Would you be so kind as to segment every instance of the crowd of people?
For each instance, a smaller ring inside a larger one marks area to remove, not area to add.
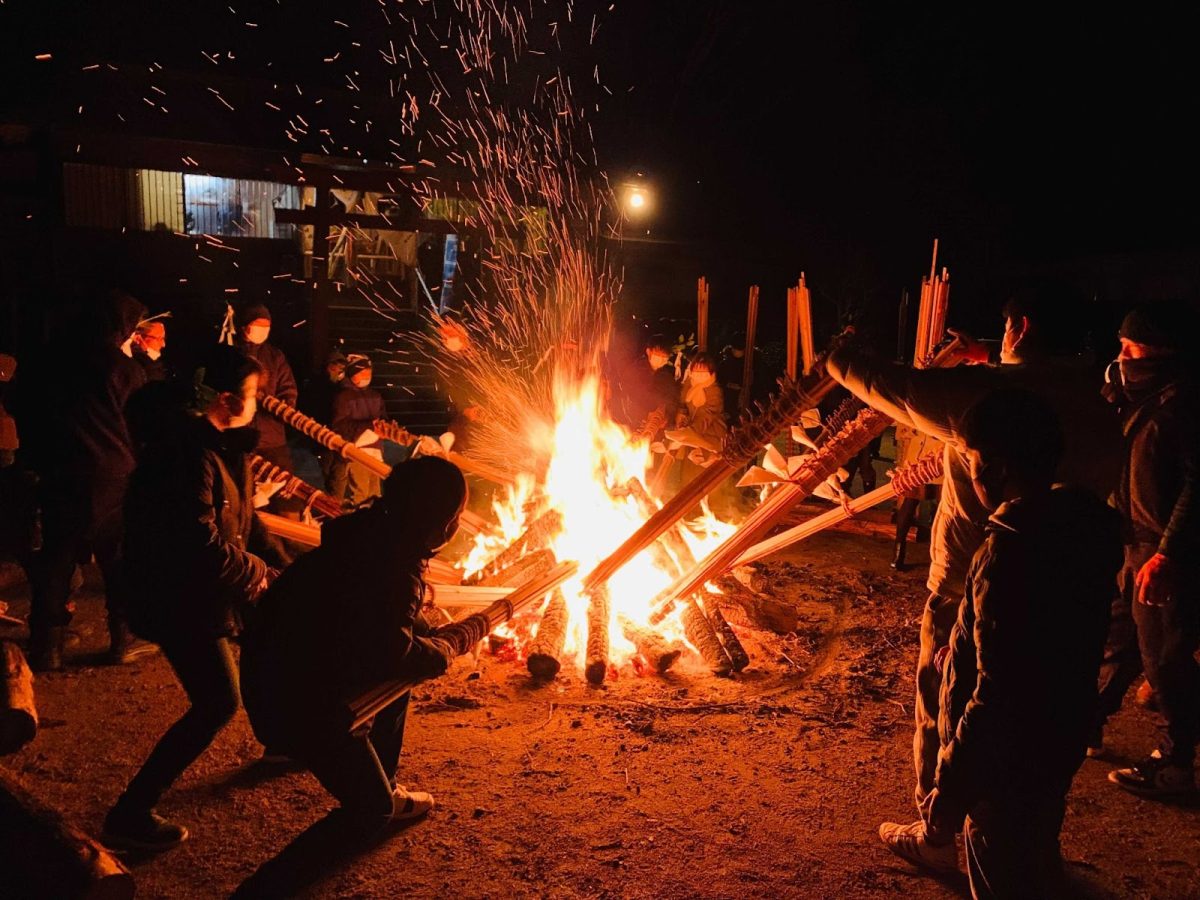
[[[59,670],[72,643],[72,596],[81,562],[94,557],[103,576],[113,665],[161,651],[189,697],[190,708],[163,736],[106,818],[105,836],[114,845],[158,849],[182,842],[187,830],[156,815],[157,801],[244,703],[267,758],[304,763],[339,801],[350,820],[366,828],[429,811],[433,797],[395,784],[408,700],[397,698],[364,729],[350,732],[345,701],[356,692],[393,679],[437,677],[460,650],[421,618],[425,564],[453,535],[468,489],[457,467],[433,455],[399,465],[385,483],[366,467],[332,454],[321,459],[326,490],[353,512],[328,523],[321,548],[291,556],[268,538],[253,511],[265,502],[250,473],[250,453],[290,470],[293,461],[282,422],[257,410],[264,394],[300,407],[367,452],[382,452],[375,424],[386,415],[367,355],[335,353],[301,391],[283,353],[269,342],[272,312],[259,302],[237,309],[231,343],[215,343],[192,371],[172,373],[165,353],[168,320],[123,293],[96,304],[54,360],[26,366],[0,355],[0,471],[4,472],[6,550],[22,561],[31,582],[29,661],[38,672]],[[915,822],[882,824],[879,835],[898,855],[937,871],[957,868],[956,834],[961,834],[975,897],[1054,896],[1062,875],[1059,842],[1067,792],[1084,756],[1102,754],[1105,724],[1143,672],[1163,723],[1157,746],[1138,764],[1109,773],[1114,785],[1153,799],[1194,792],[1194,755],[1200,732],[1200,572],[1200,499],[1196,492],[1200,431],[1191,310],[1178,302],[1139,305],[1121,323],[1119,356],[1105,373],[1055,350],[1044,306],[1016,299],[1003,309],[1004,337],[997,352],[965,337],[957,343],[961,366],[920,370],[874,357],[850,341],[834,346],[824,364],[844,390],[943,448],[944,476],[932,526],[928,591],[918,639],[913,747]],[[609,399],[615,416],[654,443],[654,479],[711,463],[733,419],[717,360],[701,352],[685,360],[664,341],[651,339]],[[452,439],[465,450],[476,410],[466,410]],[[875,476],[870,455],[858,461],[866,490]]]

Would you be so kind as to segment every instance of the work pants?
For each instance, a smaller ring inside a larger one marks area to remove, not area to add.
[[[172,725],[159,741],[118,802],[119,807],[134,810],[151,810],[173,783],[207,748],[220,730],[230,721],[240,707],[239,674],[231,639],[181,636],[164,639],[161,644],[163,653],[174,670],[189,699],[191,705],[181,718]]]
[[[1162,722],[1159,748],[1164,758],[1175,764],[1187,767],[1193,766],[1197,741],[1200,737],[1200,667],[1194,657],[1200,642],[1200,588],[1194,568],[1189,567],[1180,578],[1180,590],[1163,606],[1155,607],[1133,602],[1133,615],[1144,668],[1148,679],[1155,692]],[[1126,570],[1134,573],[1157,549],[1149,544],[1126,548]]]
[[[1136,593],[1134,582],[1137,570],[1147,557],[1138,562],[1136,548],[1126,547],[1125,562],[1119,574],[1112,602],[1109,627],[1098,678],[1098,715],[1093,740],[1100,739],[1108,719],[1120,709],[1128,689],[1143,671],[1142,657],[1133,612]]]
[[[950,634],[958,615],[960,598],[953,598],[931,593],[927,599],[921,622],[919,651],[915,681],[915,696],[913,756],[916,779],[914,798],[919,810],[934,786],[940,743],[938,724],[942,675],[936,668],[935,659],[938,650],[948,645]]]
[[[964,823],[962,833],[972,896],[976,900],[1038,900],[1063,897],[1063,872],[1059,836],[1065,812],[1065,789],[1038,796],[1007,795],[1003,800],[985,800],[974,805]]]

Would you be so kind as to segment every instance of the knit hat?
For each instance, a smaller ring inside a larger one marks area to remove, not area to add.
[[[331,350],[325,361],[326,366],[337,364],[345,365],[347,362],[347,356],[339,349],[336,348]]]
[[[271,321],[271,314],[269,309],[265,304],[259,303],[251,303],[240,308],[237,313],[236,320],[237,327],[243,327],[256,320],[263,319],[269,322]]]
[[[1126,315],[1120,327],[1119,336],[1134,342],[1172,351],[1179,351],[1195,344],[1197,340],[1195,312],[1186,304],[1178,300],[1140,304]]]
[[[346,359],[345,377],[351,378],[356,374],[363,371],[372,369],[372,363],[369,357],[364,354],[357,354],[352,353]]]

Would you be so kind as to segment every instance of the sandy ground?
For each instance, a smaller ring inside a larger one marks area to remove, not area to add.
[[[241,714],[165,799],[159,811],[192,829],[190,841],[162,856],[130,860],[143,897],[281,896],[344,897],[842,897],[954,897],[966,894],[965,880],[927,878],[885,851],[875,834],[881,820],[911,818],[910,679],[925,572],[893,573],[886,539],[828,533],[768,564],[763,574],[777,599],[797,607],[798,631],[785,639],[743,631],[754,662],[736,681],[687,670],[659,678],[621,677],[593,690],[574,672],[546,685],[533,685],[522,666],[501,659],[461,660],[445,678],[416,693],[400,781],[434,792],[440,806],[425,822],[395,830],[369,848],[347,846],[329,813],[332,803],[308,773],[254,764],[260,750]],[[99,597],[91,586],[79,598],[84,644],[66,672],[38,679],[42,729],[33,744],[3,762],[37,794],[92,831],[163,730],[184,708],[185,698],[160,656],[115,669],[88,662],[104,646]],[[1062,845],[1074,877],[1089,896],[1179,898],[1200,896],[1200,806],[1151,803],[1122,793],[1104,780],[1113,764],[1135,758],[1151,747],[1151,718],[1130,700],[1110,731],[1111,759],[1086,762],[1072,791]],[[28,612],[25,589],[9,566],[0,595],[20,617]]]

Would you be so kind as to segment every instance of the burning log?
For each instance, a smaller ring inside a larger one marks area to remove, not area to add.
[[[729,658],[734,672],[741,672],[749,665],[750,659],[740,640],[724,617],[715,598],[707,594],[702,609],[712,628]],[[697,600],[690,601],[695,604]]]
[[[602,683],[607,673],[608,661],[610,606],[610,598],[607,586],[603,585],[589,593],[589,605],[587,615],[587,645],[585,675],[589,684],[598,685]]]
[[[780,391],[758,415],[740,423],[727,435],[719,458],[705,469],[590,572],[584,577],[584,589],[589,591],[603,584],[630,560],[678,522],[697,504],[738,468],[756,455],[763,444],[771,440],[792,422],[798,421],[801,413],[816,406],[836,385],[819,362],[811,374],[795,384],[782,386]]]
[[[502,600],[498,600],[486,609],[463,620],[437,629],[436,635],[449,641],[460,655],[467,652],[489,632],[501,624],[512,619],[516,612],[554,590],[578,573],[578,562],[562,562],[549,572],[529,583]],[[367,724],[374,716],[416,685],[420,680],[399,680],[381,684],[352,699],[348,705],[349,730],[353,732]]]
[[[535,637],[529,645],[527,655],[527,668],[535,678],[548,679],[554,678],[560,670],[561,662],[569,621],[569,613],[564,595],[560,590],[555,590],[543,614]]]
[[[306,511],[312,509],[327,517],[338,517],[345,511],[341,503],[331,496],[308,484],[289,471],[252,452],[249,456],[249,465],[255,481],[275,484],[283,483],[277,494],[287,499],[294,497],[304,502]]]
[[[711,629],[726,653],[735,672],[740,672],[749,665],[749,657],[743,646],[715,603],[708,603],[701,611],[709,621]],[[672,552],[677,563],[669,567],[676,572],[676,577],[684,571],[690,570],[698,564],[694,555],[680,532],[680,524],[665,531],[662,539]],[[649,516],[653,514],[654,505],[641,482],[637,478],[629,480],[627,491],[637,499],[644,513]],[[696,599],[689,598],[688,603],[695,605]],[[694,622],[695,627],[700,628],[699,622]],[[718,656],[715,661],[720,661]]]
[[[485,584],[492,575],[486,574],[501,572],[518,561],[527,548],[540,549],[545,547],[556,533],[562,529],[562,514],[557,510],[551,509],[536,518],[516,540],[502,551],[478,572],[465,579],[466,584]]]
[[[619,622],[624,636],[636,647],[638,652],[652,670],[660,674],[664,673],[675,663],[682,653],[682,648],[670,644],[660,635],[650,630],[639,627],[632,621],[621,615]]]
[[[704,662],[715,675],[726,676],[733,671],[733,663],[720,641],[711,624],[695,602],[689,602],[683,605],[680,616],[688,642],[697,650]]]
[[[0,720],[0,756],[15,752],[30,742],[36,734],[38,726],[38,716],[36,708],[32,673],[19,647],[14,642],[0,642]]]
[[[480,587],[495,586],[519,588],[533,579],[550,570],[555,564],[554,552],[548,548],[543,548],[521,558],[506,568],[473,582]]]
[[[99,900],[129,900],[135,894],[135,882],[130,872],[109,850],[28,793],[12,774],[0,769],[0,867],[4,896],[75,898],[84,897]]]

